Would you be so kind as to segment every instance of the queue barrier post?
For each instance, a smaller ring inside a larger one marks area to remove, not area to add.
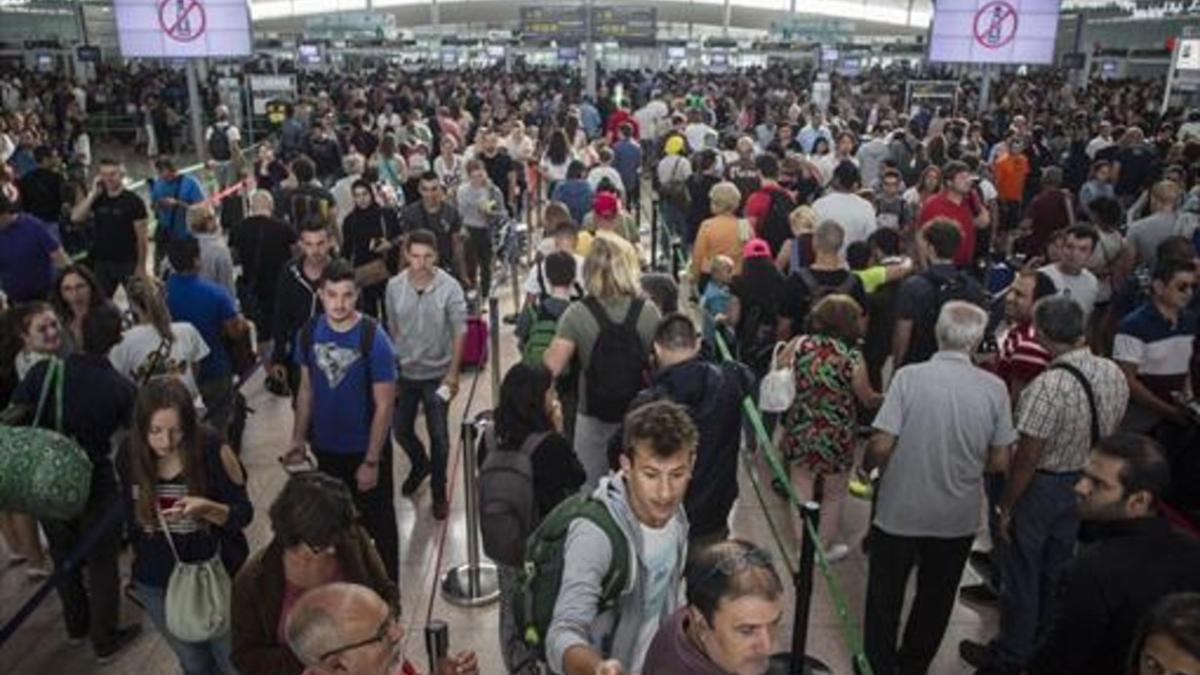
[[[467,541],[467,562],[447,570],[441,581],[441,589],[446,600],[452,604],[467,607],[479,607],[495,602],[500,596],[498,569],[494,564],[481,561],[480,550],[477,495],[477,470],[476,439],[482,434],[493,433],[487,414],[483,413],[472,419],[464,417],[461,428],[461,436],[463,447],[464,504],[466,515]]]
[[[652,272],[657,269],[658,230],[658,220],[659,216],[658,212],[657,201],[655,200],[651,202],[652,211],[651,218],[650,245],[650,255],[649,267]]]

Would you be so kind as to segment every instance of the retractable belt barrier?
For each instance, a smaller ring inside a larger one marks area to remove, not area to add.
[[[796,601],[791,654],[774,657],[772,672],[786,672],[796,675],[829,668],[805,655],[814,569],[819,570],[825,581],[837,615],[843,640],[858,675],[875,675],[866,656],[858,624],[848,607],[845,594],[834,575],[817,531],[820,507],[814,502],[802,500],[796,492],[779,453],[766,429],[762,416],[752,396],[748,395],[741,400],[742,413],[754,434],[759,448],[773,478],[782,486],[789,504],[796,509],[804,524],[804,533],[798,565],[792,562],[787,543],[771,517],[753,457],[747,450],[741,453],[741,463],[751,481],[779,553],[793,578]],[[719,358],[724,362],[735,362],[734,357],[720,333],[715,331],[715,344]],[[688,269],[688,261],[681,247],[673,251],[676,270]],[[780,666],[786,659],[786,670]]]

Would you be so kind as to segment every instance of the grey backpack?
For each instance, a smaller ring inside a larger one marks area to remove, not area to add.
[[[499,449],[490,437],[491,429],[484,439],[489,446],[480,471],[479,486],[480,527],[484,551],[495,562],[513,567],[520,567],[523,563],[526,540],[536,527],[537,520],[532,461],[532,455],[550,432],[533,433],[527,437],[518,450]]]

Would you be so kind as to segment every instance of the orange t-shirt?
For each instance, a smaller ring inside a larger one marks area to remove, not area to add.
[[[1026,180],[1030,172],[1029,159],[1023,154],[1009,152],[997,161],[994,168],[995,182],[999,200],[1021,202]]]

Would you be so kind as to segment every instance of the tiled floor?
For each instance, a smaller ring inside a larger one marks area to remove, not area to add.
[[[437,590],[439,577],[446,569],[467,560],[458,426],[453,424],[451,468],[455,483],[450,519],[444,523],[433,520],[429,510],[429,493],[426,487],[413,500],[397,497],[396,501],[402,548],[402,590],[409,658],[424,666],[422,629],[429,615],[449,622],[452,648],[477,650],[485,675],[503,673],[497,647],[497,606],[469,609],[449,605]],[[0,647],[0,674],[37,675],[60,673],[102,673],[116,675],[158,675],[179,672],[173,656],[151,628],[133,645],[105,668],[97,665],[87,646],[67,647],[58,600],[51,596],[8,643]],[[270,538],[265,511],[286,478],[276,459],[290,435],[292,415],[288,402],[264,391],[260,374],[247,385],[246,392],[255,413],[249,420],[243,459],[249,473],[249,490],[257,511],[248,533],[252,547],[260,547]],[[811,605],[807,652],[825,662],[837,675],[851,674],[850,657],[827,585],[818,572]],[[739,474],[743,494],[732,516],[733,533],[766,546],[778,556],[766,521],[769,515],[791,539],[791,526],[784,503],[767,489],[766,504],[758,502],[744,471]],[[985,638],[995,631],[996,612],[957,604],[941,650],[930,672],[936,675],[956,675],[970,670],[957,656],[956,642],[964,638]],[[849,557],[832,568],[832,574],[847,601],[852,622],[860,624],[866,583],[867,561],[856,546]],[[7,620],[36,588],[17,572],[0,570],[0,620]],[[486,372],[466,377],[462,393],[454,400],[451,420],[461,420],[472,376],[480,378],[472,411],[488,409],[491,403],[490,378]],[[865,502],[850,498],[842,525],[855,545],[866,528],[869,508]],[[779,633],[779,649],[789,649],[792,635],[792,600],[789,592],[787,612]],[[517,356],[509,327],[501,332],[502,365],[506,367]],[[395,466],[397,486],[407,473],[407,462],[398,450]],[[127,604],[122,611],[129,621],[142,620],[139,610]],[[505,294],[501,302],[501,312],[510,312],[511,302]]]

